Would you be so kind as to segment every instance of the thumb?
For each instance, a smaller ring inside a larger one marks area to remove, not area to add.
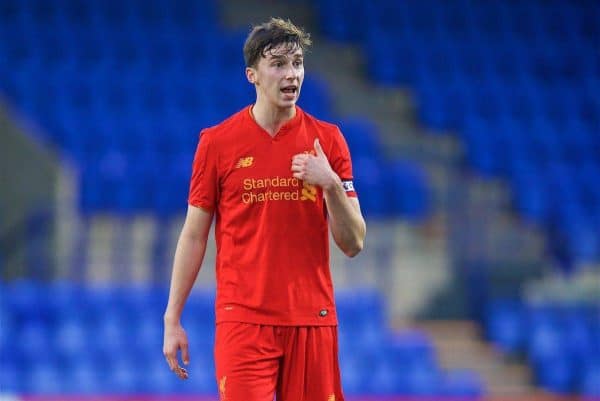
[[[316,138],[314,142],[314,147],[317,156],[324,156],[325,158],[325,154],[321,146],[318,138]]]

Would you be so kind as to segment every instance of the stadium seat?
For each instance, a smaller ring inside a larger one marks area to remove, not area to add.
[[[65,390],[64,380],[60,373],[60,370],[57,364],[51,363],[39,362],[32,365],[25,373],[25,381],[27,384],[27,391],[36,394],[59,395]]]
[[[55,328],[52,346],[60,356],[66,360],[77,360],[81,355],[92,351],[89,346],[91,342],[89,337],[94,333],[88,329],[84,319],[73,317],[68,317],[60,321]]]
[[[504,353],[512,354],[516,354],[524,350],[526,337],[526,322],[522,306],[519,301],[504,299],[494,299],[487,304],[486,320],[485,325],[486,335],[492,343]]]
[[[443,392],[446,396],[453,397],[480,397],[484,395],[484,385],[481,378],[474,372],[469,370],[451,370],[453,371],[446,372],[443,377]]]
[[[557,355],[559,354],[539,359],[533,363],[536,379],[535,383],[552,392],[562,394],[568,394],[575,390],[574,381],[574,370],[571,361],[564,355]]]
[[[366,118],[357,117],[344,118],[340,123],[340,128],[348,145],[353,158],[358,159],[365,157],[369,157],[379,159],[383,159],[383,150],[379,140],[379,136],[377,128],[373,121]]]
[[[4,352],[0,361],[0,370],[3,372],[0,376],[0,388],[6,393],[22,393],[27,387],[27,383],[24,378],[25,372],[28,370],[16,362],[7,360],[7,356]]]
[[[355,349],[350,352],[340,352],[340,367],[342,378],[342,384],[346,395],[361,395],[368,394],[371,390],[371,384],[368,378],[373,371],[374,361],[374,357],[370,351],[360,350]]]
[[[63,366],[60,372],[64,379],[65,387],[64,392],[68,394],[85,395],[95,396],[109,392],[110,388],[106,380],[108,373],[106,366],[86,356],[88,350],[81,349],[77,356],[68,364]]]
[[[139,368],[138,362],[131,356],[127,354],[125,346],[115,351],[115,353],[107,369],[106,386],[114,392],[122,394],[136,394],[142,391],[142,379],[143,374]]]
[[[593,399],[596,397],[600,397],[600,364],[599,359],[595,361],[591,361],[583,367],[579,387],[579,389],[583,397],[589,397]]]

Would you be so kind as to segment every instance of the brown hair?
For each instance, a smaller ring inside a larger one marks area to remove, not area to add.
[[[287,45],[289,52],[300,47],[304,52],[311,44],[310,34],[295,25],[289,20],[286,21],[280,18],[271,18],[269,21],[253,27],[245,42],[243,50],[245,63],[247,67],[255,67],[260,57],[264,57],[268,51],[282,44]]]

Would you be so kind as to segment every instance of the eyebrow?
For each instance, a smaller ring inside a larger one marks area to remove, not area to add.
[[[274,54],[270,52],[269,51],[268,55],[271,60],[277,60],[286,59],[290,53],[291,52],[289,52],[285,54]],[[302,52],[296,51],[290,56],[295,59],[303,58],[304,56]]]
[[[286,60],[288,57],[284,55],[271,55],[269,59],[269,61],[277,61]],[[291,56],[293,60],[303,59],[303,55],[299,54],[298,54]]]

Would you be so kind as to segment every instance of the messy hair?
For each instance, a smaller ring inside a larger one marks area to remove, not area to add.
[[[243,50],[245,63],[247,67],[256,67],[260,57],[265,57],[268,51],[282,44],[286,46],[289,52],[299,48],[305,51],[312,44],[310,34],[295,25],[289,20],[284,20],[280,18],[271,18],[269,21],[253,27],[245,42]]]

